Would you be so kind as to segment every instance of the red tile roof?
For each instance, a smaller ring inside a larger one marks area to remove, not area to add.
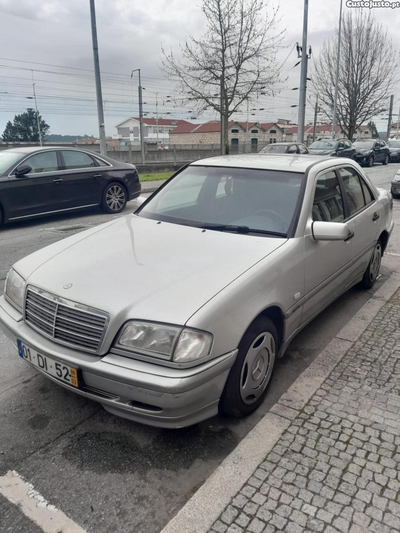
[[[178,126],[182,124],[191,124],[191,123],[185,120],[175,119],[170,119],[158,118],[158,125],[162,126]],[[150,118],[144,117],[142,122],[146,125],[157,125],[157,119],[152,117]],[[139,117],[130,117],[134,120],[139,121]]]
[[[211,133],[220,132],[220,120],[214,120],[201,124],[188,126],[190,125],[185,125],[179,126],[169,133],[171,134],[190,133]],[[279,127],[280,126],[273,122],[269,123],[265,123],[249,122],[248,125],[249,129],[255,127],[259,127],[264,130],[269,130],[273,126]],[[228,128],[235,126],[241,127],[245,132],[247,128],[247,122],[228,121]]]

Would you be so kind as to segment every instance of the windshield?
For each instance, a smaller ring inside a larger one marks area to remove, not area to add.
[[[327,150],[334,149],[337,142],[333,141],[325,140],[327,141],[317,141],[311,144],[309,148],[309,149],[314,150]]]
[[[21,159],[23,154],[22,154],[18,152],[13,152],[6,150],[4,151],[0,151],[0,175],[4,173],[11,167]]]
[[[152,200],[136,213],[140,216],[168,222],[221,231],[235,231],[239,233],[262,233],[286,236],[293,220],[304,174],[292,172],[217,167],[189,166],[179,174],[154,196]]]
[[[260,152],[261,153],[285,153],[287,148],[287,146],[286,145],[272,144],[263,148]]]
[[[354,145],[356,148],[363,149],[372,149],[374,145],[374,142],[372,141],[368,141],[364,140],[366,141],[355,141]]]
[[[388,143],[389,147],[393,148],[400,149],[400,141],[396,140],[394,141],[389,141]]]

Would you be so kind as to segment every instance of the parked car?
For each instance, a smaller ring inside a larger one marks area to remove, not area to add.
[[[241,156],[223,156],[196,161],[177,173],[133,213],[77,234],[37,251],[14,264],[7,276],[4,295],[0,299],[0,326],[23,358],[55,382],[83,396],[99,402],[111,413],[152,425],[175,428],[194,424],[220,412],[235,416],[249,415],[262,403],[277,358],[282,356],[295,335],[338,296],[359,282],[366,289],[373,287],[393,227],[390,192],[375,188],[358,164],[346,158],[294,157],[253,154]]]
[[[259,153],[280,154],[309,154],[307,147],[302,143],[284,142],[278,143],[272,143],[264,147]]]
[[[356,151],[354,147],[350,141],[346,139],[330,140],[326,139],[322,139],[314,142],[308,147],[309,154],[320,155],[327,155],[337,157],[344,157],[354,159]]]
[[[391,183],[391,193],[394,199],[395,198],[400,198],[400,168],[396,173]]]
[[[383,140],[369,139],[364,139],[355,141],[354,145],[356,149],[356,159],[359,164],[368,166],[372,167],[375,162],[381,162],[384,166],[388,164],[390,156],[390,151],[388,146]]]
[[[120,213],[125,207],[127,202],[139,196],[141,188],[136,168],[130,164],[119,162],[108,157],[78,149],[46,147],[47,148],[16,148],[0,151],[0,223],[95,206],[101,206],[106,213]]]
[[[390,162],[399,162],[400,160],[400,140],[396,139],[388,140],[387,144],[389,148],[390,152],[389,156],[390,158]]]

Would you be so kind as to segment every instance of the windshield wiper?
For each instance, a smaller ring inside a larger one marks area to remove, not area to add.
[[[204,229],[208,229],[218,231],[228,231],[237,233],[242,234],[256,233],[257,234],[263,234],[286,238],[288,234],[284,233],[260,229],[250,228],[247,226],[236,225],[232,225],[224,224],[226,225],[210,224],[205,224],[200,228]]]

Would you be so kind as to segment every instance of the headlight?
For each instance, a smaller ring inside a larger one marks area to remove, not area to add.
[[[178,362],[192,362],[208,355],[212,344],[212,335],[205,332],[165,324],[161,324],[138,321],[130,321],[123,328],[115,344],[116,347],[127,351],[140,353]]]
[[[4,291],[6,299],[15,307],[22,312],[23,305],[23,301],[25,289],[25,281],[15,270],[11,268],[7,276],[5,284],[5,291]]]
[[[400,173],[396,173],[393,179],[393,181],[399,182],[400,180]]]

